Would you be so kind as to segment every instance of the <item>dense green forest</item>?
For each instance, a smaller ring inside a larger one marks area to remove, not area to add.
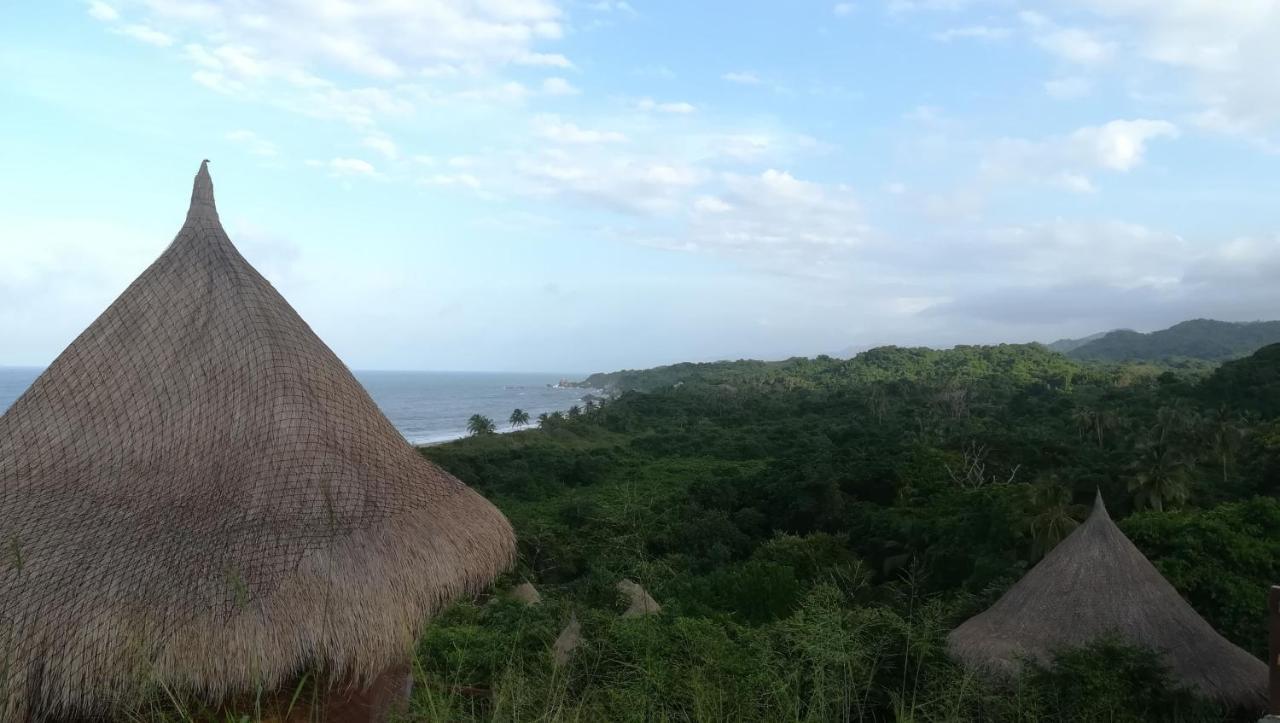
[[[609,387],[634,390],[511,434],[492,434],[486,424],[468,439],[422,451],[491,499],[511,518],[520,540],[520,561],[492,596],[454,606],[438,619],[421,644],[414,714],[434,720],[898,720],[1224,720],[1231,716],[1178,687],[1152,654],[1111,641],[1061,653],[1051,664],[1030,666],[1018,681],[992,682],[953,663],[945,652],[945,633],[992,602],[1081,521],[1098,489],[1122,528],[1201,614],[1227,638],[1259,656],[1265,655],[1264,597],[1280,568],[1280,344],[1217,368],[1089,364],[1031,345],[932,350],[883,348],[847,360],[819,359],[686,365],[609,376]],[[659,614],[626,616],[617,584],[636,580],[663,607]],[[552,648],[567,625],[580,631],[581,644],[557,664]],[[525,580],[537,587],[542,603],[528,606],[507,592]]]
[[[1057,349],[1076,359],[1114,362],[1135,360],[1148,361],[1163,361],[1179,359],[1195,359],[1209,361],[1223,361],[1245,356],[1266,345],[1280,343],[1280,321],[1237,323],[1200,319],[1183,322],[1166,329],[1145,334],[1129,330],[1115,330],[1095,338],[1089,338],[1077,345],[1072,345],[1069,339],[1056,342]]]
[[[898,376],[915,377],[924,366],[939,364],[945,367],[953,358],[933,349],[881,347],[848,359],[820,356],[814,359],[800,357],[774,362],[747,360],[676,364],[641,370],[628,370],[594,374],[577,384],[582,387],[615,391],[647,391],[683,382],[712,382],[725,384],[770,382],[804,386],[810,386],[833,377],[846,384]],[[1078,339],[1060,339],[1044,346],[1078,361],[1155,363],[1162,366],[1209,369],[1213,363],[1244,357],[1269,344],[1280,343],[1280,321],[1239,323],[1199,319],[1182,322],[1167,329],[1144,334],[1130,330],[1103,332]],[[893,362],[909,358],[909,366],[895,369]],[[963,355],[965,347],[957,347]]]

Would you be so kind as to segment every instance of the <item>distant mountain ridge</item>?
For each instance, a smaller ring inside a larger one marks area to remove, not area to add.
[[[1195,359],[1214,362],[1220,362],[1244,357],[1267,345],[1280,342],[1280,321],[1230,322],[1205,319],[1196,319],[1179,323],[1167,329],[1146,333],[1126,329],[1113,331],[1078,340],[1060,340],[1046,346],[1072,358],[1084,361],[1120,362],[1125,361],[1166,361],[1176,359]]]
[[[1082,338],[1076,339],[1063,338],[1044,345],[1051,350],[1065,354],[1093,341],[1100,339],[1111,332],[1106,331],[1093,334]]]

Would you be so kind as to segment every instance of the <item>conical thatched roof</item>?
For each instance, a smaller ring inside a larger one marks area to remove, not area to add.
[[[1003,674],[1015,673],[1023,659],[1047,660],[1054,650],[1078,646],[1106,635],[1163,652],[1164,662],[1178,681],[1215,700],[1246,708],[1260,708],[1265,701],[1268,671],[1263,663],[1222,637],[1185,601],[1112,521],[1099,494],[1089,518],[987,610],[967,621],[950,634],[948,643],[953,654],[971,666]]]
[[[201,164],[185,224],[169,248],[50,366],[0,420],[0,721],[44,710],[87,711],[125,703],[150,683],[213,698],[283,683],[309,665],[366,679],[407,655],[427,619],[444,603],[485,585],[513,559],[514,539],[509,523],[489,502],[415,453],[341,362],[268,282],[238,254],[220,225],[207,167]]]

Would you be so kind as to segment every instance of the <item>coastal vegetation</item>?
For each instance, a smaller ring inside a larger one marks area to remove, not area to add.
[[[542,415],[537,428],[504,435],[483,434],[421,451],[494,501],[515,525],[521,550],[518,566],[488,598],[455,605],[436,621],[419,647],[413,715],[435,720],[1223,720],[1235,715],[1179,686],[1154,653],[1107,639],[1029,666],[1017,680],[994,682],[955,663],[946,652],[945,635],[962,621],[985,609],[1081,522],[1099,490],[1121,528],[1202,616],[1229,640],[1262,658],[1266,653],[1265,596],[1280,570],[1280,344],[1224,365],[1081,362],[1033,344],[947,350],[882,348],[845,360],[828,358],[688,364],[591,378],[618,396],[575,413]],[[663,607],[656,615],[626,616],[617,583],[634,579]],[[552,648],[571,624],[582,639],[572,652],[557,658]],[[530,581],[541,600],[533,606],[503,591]]]

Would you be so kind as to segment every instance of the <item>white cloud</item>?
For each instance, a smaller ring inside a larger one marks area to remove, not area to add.
[[[857,247],[870,238],[872,232],[863,217],[863,211],[851,189],[843,186],[832,186],[801,180],[784,171],[770,169],[754,176],[727,174],[721,178],[725,189],[717,196],[700,198],[693,206],[687,233],[673,240],[676,247],[690,250],[741,253],[788,265],[793,270],[817,271],[816,265],[834,253]]]
[[[996,41],[1006,39],[1012,35],[1012,29],[1007,27],[997,27],[982,25],[973,25],[948,29],[934,34],[934,38],[943,42],[950,42],[957,39],[973,39],[987,41]]]
[[[518,56],[513,60],[517,64],[526,66],[543,67],[553,67],[566,69],[570,69],[574,67],[573,63],[563,55],[556,53],[543,53],[529,52]]]
[[[1036,43],[1049,52],[1065,60],[1075,63],[1089,65],[1101,63],[1110,59],[1116,51],[1116,43],[1099,39],[1091,32],[1078,28],[1057,28],[1039,35],[1035,39]]]
[[[1092,91],[1093,82],[1087,78],[1075,76],[1050,79],[1044,83],[1044,89],[1049,96],[1058,100],[1070,100],[1085,97]]]
[[[637,11],[629,3],[624,0],[597,0],[588,5],[589,8],[598,12],[616,12],[634,16],[638,15]]]
[[[655,101],[651,98],[643,98],[636,102],[637,109],[647,112],[657,112],[675,114],[690,114],[696,112],[697,108],[692,104],[685,102],[659,102]]]
[[[384,135],[375,134],[364,137],[361,141],[361,145],[378,153],[390,160],[396,160],[399,156],[399,149],[395,142],[390,138]]]
[[[131,24],[120,28],[118,32],[144,43],[159,47],[167,47],[172,45],[175,41],[169,35],[142,24]]]
[[[540,56],[534,47],[537,42],[559,39],[563,34],[562,13],[552,0],[524,0],[405,2],[390,0],[279,3],[268,0],[243,0],[227,4],[170,2],[166,0],[147,0],[143,3],[153,25],[181,28],[217,44],[242,45],[254,50],[266,63],[276,67],[325,69],[334,68],[374,78],[396,77],[440,62],[492,67],[529,61],[562,64],[559,56]]]
[[[118,0],[120,12],[104,3],[89,5],[89,13],[102,18],[137,17],[138,23],[112,25],[112,32],[126,33],[142,41],[162,46],[187,38],[182,57],[194,65],[192,80],[213,90],[319,118],[341,120],[365,131],[395,116],[409,115],[422,105],[459,105],[522,102],[530,93],[522,84],[500,77],[506,66],[526,66],[572,69],[570,59],[543,46],[563,38],[563,15],[556,0],[435,0],[428,2],[326,0],[312,3],[278,3],[271,0],[237,0],[233,3],[181,3],[170,0]],[[577,90],[563,78],[545,80],[544,93],[565,95]]]
[[[1065,136],[1058,136],[1039,141],[1016,138],[1004,138],[990,145],[982,163],[980,178],[989,183],[1004,183],[1034,180],[1075,192],[1092,192],[1097,190],[1088,174],[1102,170],[1124,173],[1132,170],[1143,163],[1149,142],[1157,139],[1178,137],[1179,131],[1174,124],[1161,120],[1139,119],[1128,120],[1120,119],[1098,126],[1083,127]]]
[[[374,166],[368,162],[361,159],[341,157],[336,157],[327,162],[313,161],[308,161],[307,165],[326,168],[335,176],[363,177],[374,178],[381,177]]]
[[[724,73],[721,77],[728,82],[745,85],[759,85],[762,81],[757,75],[749,71],[735,71]]]
[[[92,18],[105,22],[112,22],[119,19],[119,13],[114,7],[100,0],[91,0],[88,5],[88,12]]]
[[[853,2],[842,2],[834,5],[831,11],[837,16],[849,16],[857,9]]]
[[[482,184],[479,179],[471,174],[462,173],[458,174],[436,174],[420,179],[421,184],[430,186],[447,187],[462,187],[475,190],[480,188]]]
[[[515,165],[517,193],[537,198],[557,198],[627,215],[651,216],[671,213],[680,208],[690,193],[707,180],[710,174],[702,168],[670,158],[614,152],[567,152],[551,149],[541,154],[519,158]]]
[[[535,133],[545,139],[560,144],[588,144],[619,143],[627,141],[626,135],[620,132],[584,129],[573,123],[564,121],[554,116],[543,116],[536,119],[534,123]]]
[[[578,95],[581,91],[564,78],[560,77],[551,77],[545,79],[542,84],[542,89],[545,94],[556,96]]]
[[[1171,123],[1160,120],[1137,119],[1112,121],[1102,126],[1083,128],[1072,134],[1071,138],[1075,145],[1093,157],[1094,161],[1102,167],[1121,172],[1125,172],[1142,163],[1148,141],[1153,139],[1178,137],[1180,131]]]
[[[1271,0],[1242,0],[1222,3],[1215,0],[1085,0],[1080,4],[1094,12],[1100,21],[1121,30],[1136,50],[1125,68],[1133,81],[1150,85],[1154,68],[1175,71],[1180,82],[1172,88],[1198,109],[1204,126],[1215,130],[1247,136],[1273,146],[1280,124],[1280,84],[1275,83],[1275,68],[1280,66],[1280,4]]]
[[[946,273],[955,300],[929,313],[1007,325],[1034,325],[1038,328],[1080,319],[1095,329],[1117,324],[1159,327],[1188,317],[1257,318],[1259,309],[1274,308],[1280,297],[1273,280],[1280,271],[1280,236],[1191,240],[1170,232],[1116,220],[1058,220],[1042,223],[996,227],[949,243],[950,258],[981,259],[981,264],[954,265]]]
[[[252,154],[264,157],[273,157],[278,155],[278,149],[273,143],[248,130],[241,129],[228,133],[225,137],[229,140],[242,145]]]

